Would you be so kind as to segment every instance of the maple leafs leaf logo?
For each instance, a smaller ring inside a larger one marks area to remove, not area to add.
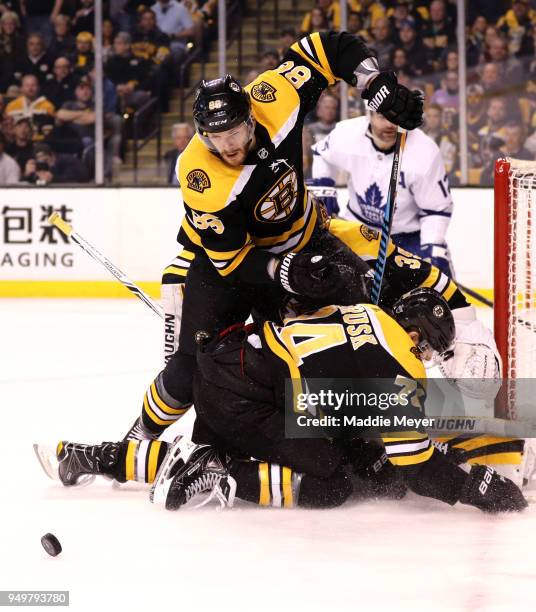
[[[382,224],[385,205],[382,193],[376,181],[367,188],[363,197],[357,194],[358,202],[361,208],[364,217],[371,223],[378,226]]]

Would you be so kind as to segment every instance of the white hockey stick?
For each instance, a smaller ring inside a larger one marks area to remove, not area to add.
[[[72,226],[61,217],[56,211],[49,217],[48,222],[56,227],[64,234],[72,239],[76,244],[96,261],[103,265],[115,278],[137,297],[151,308],[160,318],[164,318],[163,309],[149,296],[108,259],[103,255],[92,245],[88,242],[78,233],[74,231]]]

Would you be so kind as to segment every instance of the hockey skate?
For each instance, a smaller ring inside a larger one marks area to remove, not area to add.
[[[110,476],[110,471],[117,465],[120,443],[105,442],[99,445],[93,445],[79,444],[63,441],[58,444],[55,452],[45,446],[34,444],[34,450],[42,468],[51,479],[60,481],[65,486],[84,486],[89,484],[94,480],[96,475]]]
[[[211,447],[207,445],[197,445],[181,437],[174,444],[170,449],[159,470],[150,492],[150,500],[156,504],[162,504],[167,510],[176,510],[183,506],[188,504],[196,508],[203,506],[214,500],[218,501],[221,507],[232,507],[236,490],[236,482],[228,473],[225,463],[217,452]],[[201,502],[199,497],[208,493]],[[194,503],[194,498],[198,503]]]

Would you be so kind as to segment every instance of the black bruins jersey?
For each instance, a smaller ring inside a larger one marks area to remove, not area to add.
[[[302,132],[305,115],[313,109],[322,91],[342,78],[352,83],[355,67],[372,54],[361,40],[346,33],[313,33],[295,43],[277,68],[263,73],[245,88],[250,95],[252,114],[256,121],[256,148],[248,156],[244,165],[235,168],[228,165],[208,150],[196,134],[178,160],[177,175],[182,191],[185,213],[178,240],[187,249],[203,248],[221,275],[227,277],[236,273],[241,278],[259,283],[259,273],[265,282],[270,280],[265,269],[270,254],[281,255],[291,251],[299,251],[310,239],[317,222],[317,212],[303,182],[302,155]]]
[[[267,321],[263,327],[263,350],[270,364],[279,404],[284,393],[284,380],[291,378],[294,396],[303,392],[303,380],[307,378],[392,379],[396,388],[406,393],[414,406],[418,406],[425,394],[422,383],[426,378],[424,366],[416,354],[415,347],[409,336],[397,322],[377,306],[369,304],[359,304],[351,306],[328,306],[309,314],[285,319],[283,326]],[[401,466],[412,466],[428,460],[433,452],[433,446],[427,434],[419,430],[381,434],[388,457],[393,464]]]
[[[269,258],[300,250],[310,242],[318,220],[316,207],[303,182],[301,137],[304,117],[315,105],[322,91],[340,78],[353,83],[353,71],[370,53],[361,40],[346,33],[313,33],[293,45],[278,68],[263,73],[247,86],[256,123],[257,148],[249,154],[245,164],[236,168],[228,165],[208,150],[196,134],[178,159],[177,174],[182,191],[185,213],[177,241],[185,248],[177,259],[164,271],[164,277],[184,280],[191,260],[199,249],[203,249],[219,273],[230,280],[237,278],[252,283],[271,283],[266,269]],[[390,243],[385,275],[388,287],[382,291],[382,303],[388,306],[402,294],[418,286],[430,287],[442,294],[452,308],[466,306],[467,302],[452,280],[436,268]],[[328,231],[344,242],[363,259],[372,265],[377,256],[380,242],[378,232],[356,222],[332,220]]]

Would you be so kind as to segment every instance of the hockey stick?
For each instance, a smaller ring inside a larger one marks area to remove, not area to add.
[[[399,126],[397,132],[390,179],[386,205],[384,212],[381,230],[380,245],[377,259],[374,270],[374,275],[371,293],[371,299],[374,304],[378,304],[380,297],[387,256],[387,250],[390,238],[396,203],[396,196],[399,174],[403,151],[406,143],[407,131]]]
[[[106,267],[111,274],[122,284],[137,297],[151,308],[160,318],[164,318],[164,314],[162,309],[156,302],[132,281],[117,267],[79,234],[73,230],[72,226],[61,217],[56,211],[48,218],[48,222],[58,228],[64,234],[72,239],[76,244],[96,261]]]

